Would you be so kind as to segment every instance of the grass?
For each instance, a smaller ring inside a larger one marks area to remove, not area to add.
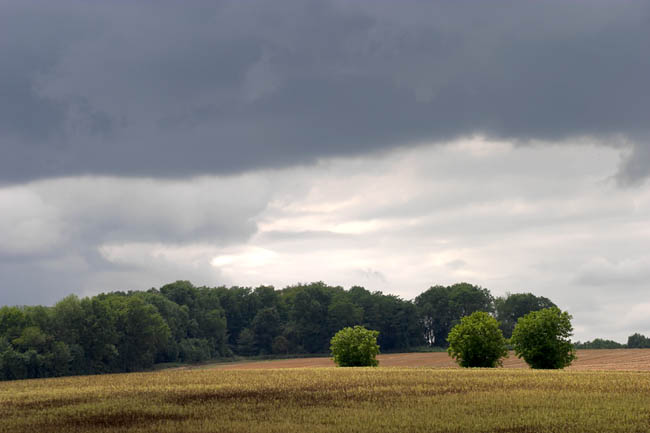
[[[227,371],[218,369],[172,371],[20,381],[0,383],[0,431],[5,432],[232,432],[522,432],[650,432],[650,373],[640,372],[570,371],[422,369],[418,368],[321,368],[317,369],[250,370]]]

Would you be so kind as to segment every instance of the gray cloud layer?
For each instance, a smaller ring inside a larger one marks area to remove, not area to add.
[[[142,179],[99,178],[95,177],[58,179],[0,188],[0,305],[16,303],[51,303],[70,293],[93,287],[104,287],[111,291],[120,288],[143,288],[180,278],[193,278],[198,281],[215,278],[214,272],[194,269],[192,257],[197,249],[204,256],[211,256],[208,250],[244,242],[258,230],[252,218],[265,209],[270,196],[269,185],[262,179],[246,176],[228,178],[196,178],[180,182]],[[175,246],[177,251],[171,256],[165,252],[155,252],[157,243]],[[113,260],[114,252],[126,248],[133,252],[127,260]],[[142,244],[155,245],[144,253],[137,247]],[[200,264],[209,269],[209,260]]]
[[[0,14],[0,182],[13,183],[48,177],[93,174],[167,177],[234,172],[312,162],[319,157],[358,154],[423,142],[438,142],[474,134],[517,141],[560,141],[585,137],[603,144],[632,146],[628,158],[622,162],[619,177],[622,182],[636,182],[650,174],[650,55],[650,3],[646,1],[534,2],[508,1],[484,2],[348,1],[214,2],[183,4],[176,2],[87,2],[63,0],[56,2],[2,2]]]

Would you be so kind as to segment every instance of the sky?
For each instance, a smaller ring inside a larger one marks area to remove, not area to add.
[[[114,2],[2,0],[0,10],[0,305],[51,305],[68,294],[90,296],[104,291],[146,289],[184,278],[198,285],[284,286],[316,280],[348,288],[357,285],[411,299],[433,285],[465,281],[487,288],[496,296],[524,291],[547,297],[573,315],[574,339],[608,338],[623,342],[634,332],[650,334],[650,7],[649,1],[531,2],[324,0],[154,2],[118,0]]]

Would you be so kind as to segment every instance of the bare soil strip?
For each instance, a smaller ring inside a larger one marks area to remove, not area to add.
[[[578,357],[568,369],[573,370],[591,370],[650,371],[650,349],[616,349],[604,350],[577,350]],[[448,354],[443,352],[424,353],[380,354],[378,358],[381,367],[417,367],[440,368],[460,368]],[[322,357],[307,358],[261,361],[213,364],[208,367],[230,370],[255,369],[310,368],[335,367],[334,362],[330,358]],[[503,368],[528,368],[524,361],[517,358],[512,351],[503,363]]]

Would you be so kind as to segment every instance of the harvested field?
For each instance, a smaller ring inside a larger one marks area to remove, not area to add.
[[[317,433],[340,432],[449,433],[526,432],[530,433],[647,432],[650,427],[650,372],[594,371],[545,371],[525,369],[378,368],[322,368],[235,370],[212,368],[200,370],[166,370],[158,372],[15,381],[0,384],[0,432],[23,433],[45,432],[52,433],[114,433],[118,432],[165,433],[169,432],[200,433],[226,432],[231,433]]]
[[[613,349],[611,350],[577,350],[577,359],[567,370],[599,370],[650,371],[650,349]],[[381,367],[417,367],[440,368],[460,368],[445,352],[432,352],[428,353],[383,354],[378,356]],[[248,362],[215,364],[210,366],[222,369],[267,369],[290,368],[311,368],[334,367],[334,362],[329,358],[318,357],[314,358],[306,358]],[[524,361],[517,358],[512,351],[503,363],[504,368],[528,368]]]

